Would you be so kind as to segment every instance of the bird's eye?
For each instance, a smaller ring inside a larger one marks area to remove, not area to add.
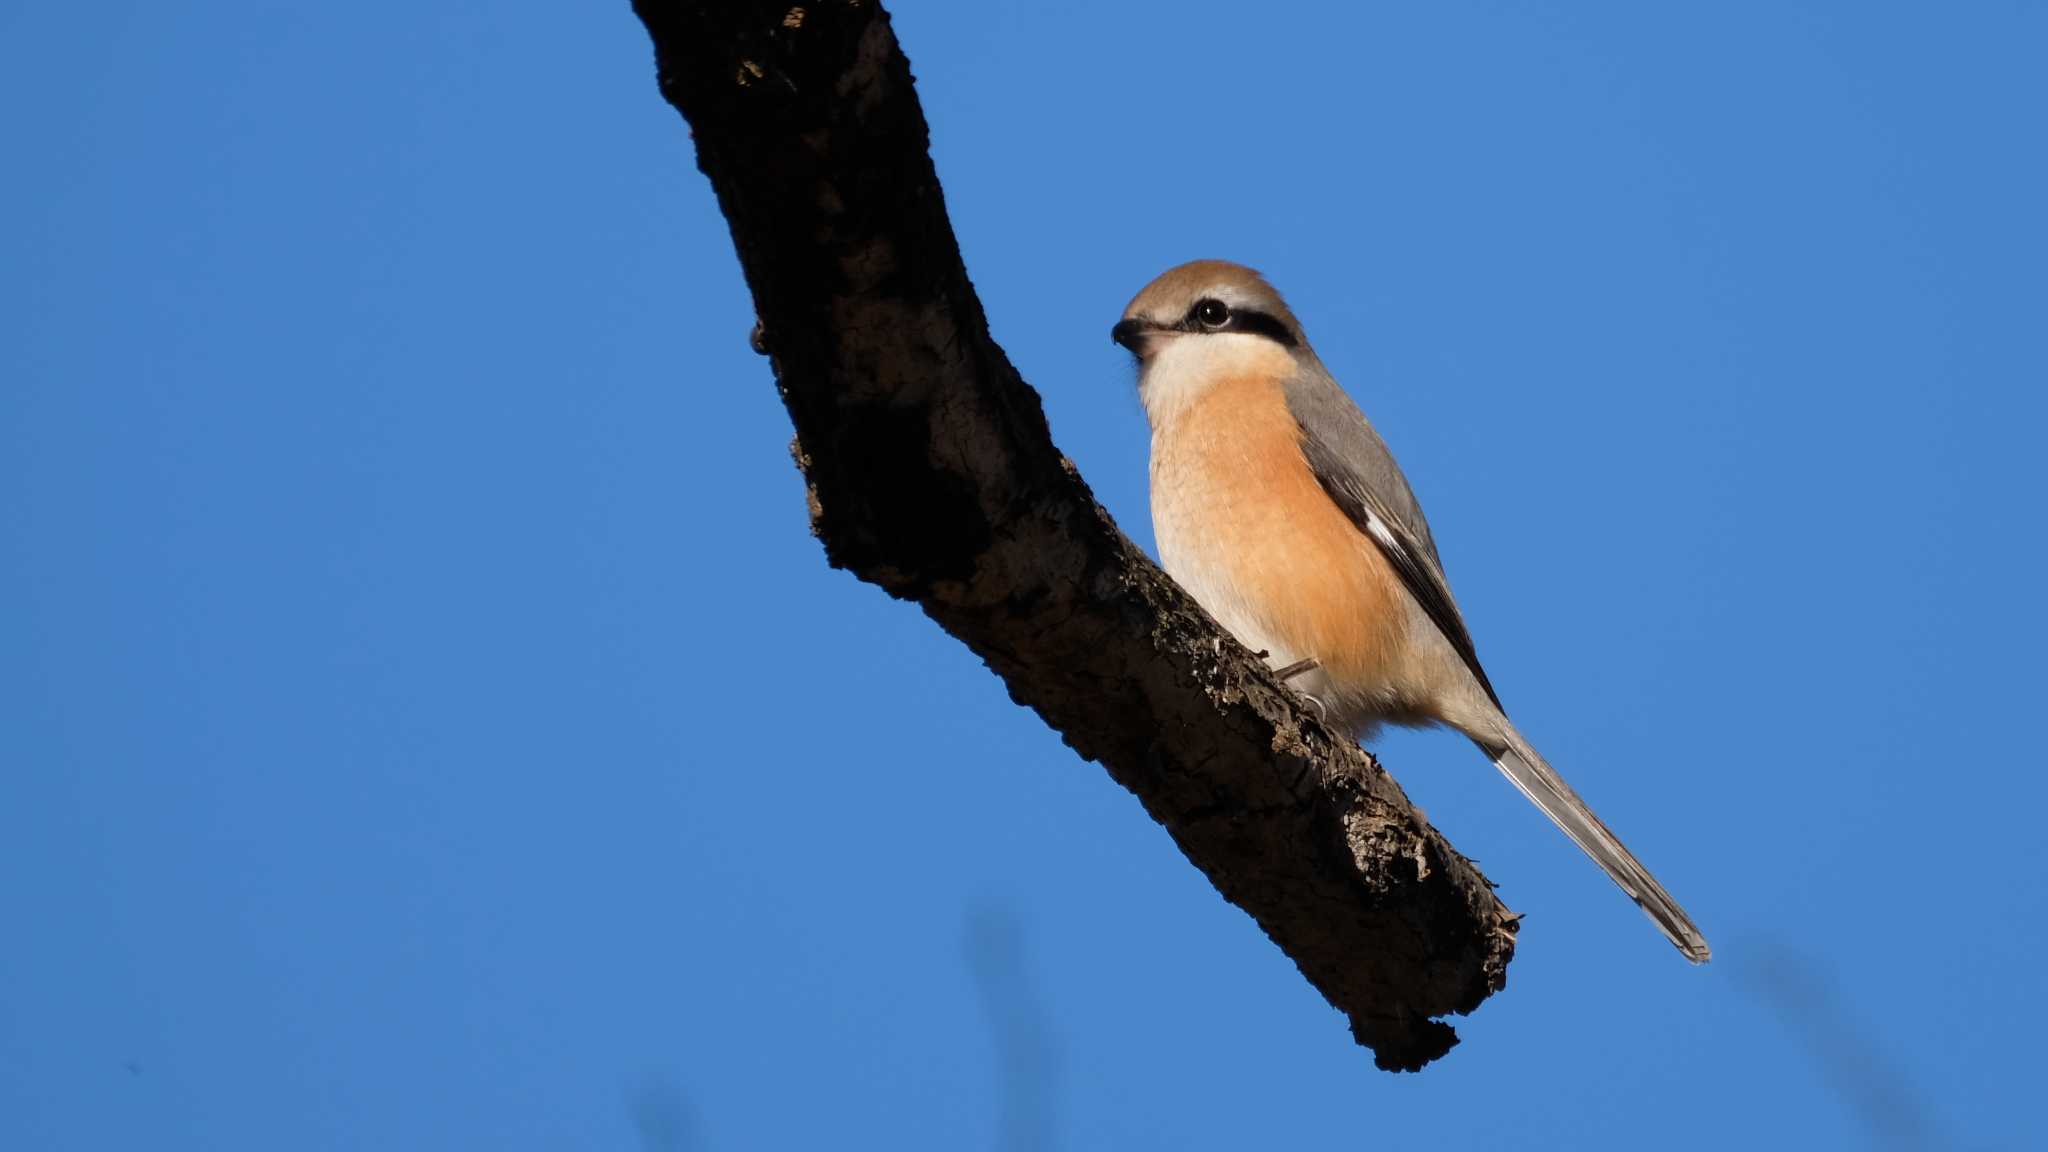
[[[1212,299],[1206,299],[1197,303],[1193,311],[1195,319],[1206,328],[1218,329],[1227,325],[1232,317],[1228,307],[1220,301]]]

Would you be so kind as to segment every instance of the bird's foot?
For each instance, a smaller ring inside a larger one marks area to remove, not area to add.
[[[1276,670],[1275,675],[1283,682],[1289,681],[1296,677],[1315,670],[1321,666],[1319,662],[1314,656],[1295,662]]]

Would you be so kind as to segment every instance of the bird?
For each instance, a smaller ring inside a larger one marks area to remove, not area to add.
[[[1168,269],[1136,294],[1112,330],[1112,339],[1135,356],[1138,392],[1150,429],[1150,503],[1160,564],[1216,622],[1314,703],[1325,720],[1366,740],[1383,726],[1446,727],[1464,735],[1635,902],[1685,957],[1697,964],[1710,959],[1710,946],[1689,915],[1512,724],[1476,653],[1419,502],[1382,437],[1317,356],[1296,316],[1265,278],[1248,267],[1222,260],[1197,260]]]

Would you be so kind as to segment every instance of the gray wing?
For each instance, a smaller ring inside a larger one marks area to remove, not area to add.
[[[1304,456],[1323,488],[1359,529],[1375,543],[1420,606],[1452,646],[1497,708],[1501,704],[1483,668],[1450,590],[1432,538],[1419,505],[1390,451],[1358,407],[1319,363],[1303,364],[1286,386],[1286,401],[1302,432]]]

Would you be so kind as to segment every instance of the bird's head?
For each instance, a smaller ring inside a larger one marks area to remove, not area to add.
[[[1278,292],[1255,270],[1222,260],[1198,260],[1174,267],[1153,280],[1128,305],[1121,320],[1112,328],[1112,339],[1133,354],[1140,370],[1140,391],[1156,423],[1164,407],[1186,399],[1223,375],[1256,372],[1282,375],[1292,371],[1296,352],[1307,348],[1299,323]]]

